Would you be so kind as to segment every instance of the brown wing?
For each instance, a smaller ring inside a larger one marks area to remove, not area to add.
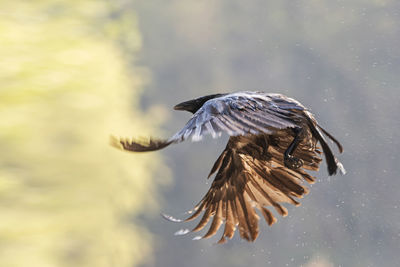
[[[138,152],[145,152],[158,150],[163,148],[171,144],[172,142],[173,141],[167,140],[161,140],[150,138],[148,139],[134,140],[126,138],[118,138],[114,136],[110,136],[110,145],[114,147],[122,150]]]
[[[210,220],[212,220],[209,230],[202,238],[212,237],[225,222],[225,228],[219,243],[225,243],[227,238],[232,238],[237,226],[241,237],[249,241],[253,241],[257,238],[259,231],[258,223],[259,217],[256,212],[257,208],[270,226],[277,220],[267,206],[273,207],[281,216],[287,216],[287,209],[280,203],[290,203],[297,206],[301,204],[294,198],[299,198],[308,193],[308,189],[302,185],[303,180],[313,183],[315,178],[307,174],[303,169],[293,170],[286,168],[283,163],[283,152],[292,138],[288,132],[284,131],[273,137],[265,135],[231,137],[226,148],[214,164],[210,174],[217,173],[209,191],[194,209],[192,215],[184,221],[194,220],[204,211],[203,215],[199,223],[192,231],[196,232],[202,230]],[[305,169],[317,170],[321,160],[319,151],[315,149],[315,140],[309,139],[298,146],[296,157],[303,159]],[[171,217],[166,216],[167,219],[177,221]]]

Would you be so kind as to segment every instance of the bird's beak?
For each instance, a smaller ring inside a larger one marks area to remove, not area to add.
[[[188,102],[183,102],[174,106],[174,110],[185,110],[187,111],[192,106],[190,102],[189,104],[190,101],[186,101]]]
[[[177,105],[176,105],[172,108],[175,110],[184,110],[184,108],[179,104]]]

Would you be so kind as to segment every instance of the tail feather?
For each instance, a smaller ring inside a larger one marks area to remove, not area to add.
[[[323,128],[319,125],[317,123],[317,127],[327,136],[336,144],[338,148],[340,153],[343,153],[343,148],[340,142],[335,138],[328,132]]]
[[[330,176],[336,174],[338,169],[339,169],[342,174],[346,173],[345,172],[345,171],[342,164],[337,160],[321,132],[318,128],[320,128],[324,133],[328,133],[320,127],[317,128],[316,125],[308,115],[307,117],[309,124],[309,126],[313,135],[320,143],[324,153],[328,167],[328,172]],[[340,151],[344,150],[341,147],[340,143],[329,134],[327,134],[327,136],[337,143]]]

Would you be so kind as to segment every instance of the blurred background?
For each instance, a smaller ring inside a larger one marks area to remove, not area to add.
[[[235,0],[150,0],[83,0],[77,1],[55,0],[20,1],[2,0],[0,4],[0,182],[0,266],[165,266],[321,266],[398,266],[400,259],[399,143],[400,77],[400,2],[394,0],[348,1],[270,0],[239,1]],[[109,135],[167,137],[178,131],[190,117],[189,113],[174,112],[171,107],[182,101],[217,92],[231,92],[241,90],[259,90],[286,94],[297,99],[313,111],[321,125],[341,141],[346,151],[339,157],[347,169],[347,175],[328,177],[325,164],[317,174],[318,180],[299,208],[288,206],[289,215],[270,228],[262,221],[260,237],[252,244],[235,237],[225,245],[215,245],[220,233],[210,240],[192,241],[193,235],[178,237],[172,233],[193,224],[180,225],[165,221],[158,215],[162,211],[182,218],[203,197],[211,183],[206,177],[213,163],[225,145],[227,137],[216,140],[209,138],[200,143],[183,143],[156,153],[136,154],[122,152],[108,146]]]

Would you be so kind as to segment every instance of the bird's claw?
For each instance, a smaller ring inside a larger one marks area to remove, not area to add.
[[[292,156],[288,156],[284,158],[284,165],[289,168],[292,169],[298,169],[302,167],[304,162],[303,161],[303,160]]]

